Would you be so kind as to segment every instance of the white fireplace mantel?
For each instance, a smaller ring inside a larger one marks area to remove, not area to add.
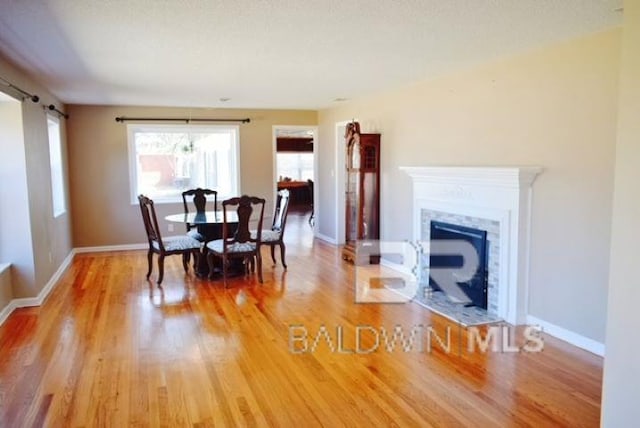
[[[539,167],[528,167],[428,166],[424,167],[399,167],[413,179],[414,239],[420,240],[422,224],[421,210],[431,210],[498,221],[500,225],[500,259],[498,316],[513,324],[526,323],[528,296],[530,235],[531,221],[532,184],[543,169]]]
[[[414,181],[438,183],[439,184],[467,184],[471,183],[478,185],[508,187],[516,187],[531,186],[535,179],[544,169],[540,167],[504,167],[450,166],[429,166],[425,167],[400,167],[401,170],[406,172]]]

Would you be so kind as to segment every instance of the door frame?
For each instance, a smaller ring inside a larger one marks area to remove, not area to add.
[[[318,190],[319,186],[318,179],[318,150],[317,146],[318,142],[318,125],[272,125],[272,167],[273,175],[272,179],[273,191],[273,196],[274,210],[277,199],[277,183],[278,179],[277,172],[277,130],[290,130],[303,131],[307,130],[312,131],[313,141],[313,179],[314,183],[313,202],[314,223],[312,227],[315,235],[318,229],[316,225],[319,224],[319,220],[321,213],[317,203],[318,199]]]

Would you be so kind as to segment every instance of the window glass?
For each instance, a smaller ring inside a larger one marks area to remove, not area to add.
[[[58,217],[66,212],[66,204],[63,169],[62,158],[61,135],[60,124],[59,119],[51,116],[47,116],[49,148],[49,153],[51,172],[52,202],[53,213],[54,217]]]
[[[277,155],[277,175],[279,179],[290,178],[295,181],[305,181],[309,179],[313,179],[313,153],[304,152],[300,153],[290,152],[279,152]]]
[[[218,199],[224,199],[238,195],[239,181],[238,154],[238,128],[227,126],[181,126],[171,125],[151,126],[129,125],[129,152],[131,168],[131,192],[132,202],[137,201],[137,194],[143,194],[158,202],[181,202],[181,193],[185,190],[200,187],[218,191]]]

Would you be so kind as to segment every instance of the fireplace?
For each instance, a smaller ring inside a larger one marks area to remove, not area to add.
[[[499,220],[493,219],[486,213],[469,211],[438,205],[439,210],[434,209],[434,203],[422,201],[416,208],[418,219],[416,234],[425,251],[420,260],[420,273],[421,277],[420,286],[422,293],[429,293],[430,259],[429,260],[432,223],[445,223],[457,227],[465,227],[472,230],[486,231],[485,262],[485,269],[487,280],[487,305],[484,309],[490,315],[503,319],[506,317],[499,310],[501,298],[508,292],[504,289],[504,278],[501,274],[508,263],[507,255],[501,248],[500,244],[504,237],[501,232],[505,225]]]
[[[440,222],[487,231],[487,243],[485,249],[488,284],[487,293],[487,312],[513,324],[526,323],[528,296],[530,235],[531,221],[532,184],[543,168],[535,167],[401,167],[413,180],[413,240],[429,246],[432,222]],[[425,258],[421,271],[420,283],[428,283],[429,256]]]
[[[455,241],[462,241],[471,245],[478,258],[478,265],[472,277],[461,281],[456,275],[457,270],[462,267],[464,261],[461,254],[437,254],[433,252],[429,252],[429,269],[431,273],[437,269],[447,273],[451,284],[456,284],[462,292],[462,302],[467,306],[476,306],[486,310],[488,301],[488,256],[487,231],[469,227],[436,221],[430,221],[430,248],[434,247],[433,243],[440,240]],[[432,290],[448,292],[438,282],[434,275],[430,275],[428,283]],[[456,297],[450,294],[450,298]]]

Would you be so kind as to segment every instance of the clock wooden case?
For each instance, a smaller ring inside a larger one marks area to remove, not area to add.
[[[379,263],[378,241],[380,236],[380,134],[374,133],[361,133],[358,122],[352,122],[347,127],[345,135],[346,149],[346,194],[345,243],[342,253],[343,259],[356,264]]]

